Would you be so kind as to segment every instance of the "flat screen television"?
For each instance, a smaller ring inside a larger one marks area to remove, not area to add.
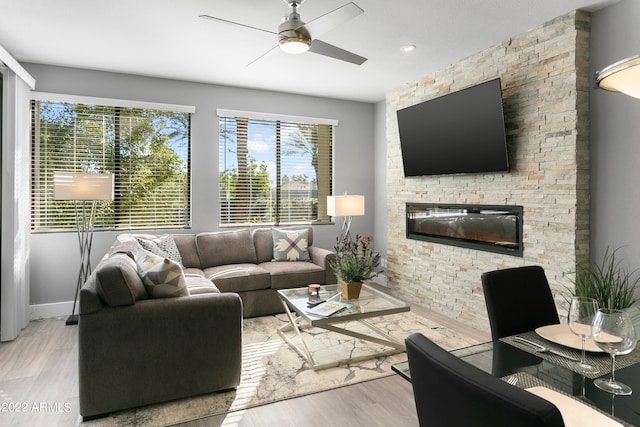
[[[400,141],[405,177],[431,175],[507,172],[509,168],[500,79],[496,78],[492,80],[411,106],[397,110]]]

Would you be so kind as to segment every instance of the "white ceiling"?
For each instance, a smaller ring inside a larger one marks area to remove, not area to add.
[[[32,62],[200,82],[264,89],[369,102],[383,101],[386,92],[575,9],[594,10],[618,0],[354,0],[365,12],[318,38],[324,41],[368,58],[364,64],[359,66],[314,54],[288,55],[276,49],[252,65],[246,65],[277,44],[275,36],[262,32],[199,18],[202,13],[273,31],[291,9],[281,0],[0,0],[0,44],[20,62]],[[349,0],[307,0],[298,10],[303,21],[307,22],[345,4]],[[400,51],[400,45],[416,44],[417,49],[409,54]]]

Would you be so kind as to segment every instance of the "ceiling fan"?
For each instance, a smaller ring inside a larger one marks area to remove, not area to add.
[[[363,63],[368,59],[330,44],[323,42],[317,38],[339,25],[365,12],[352,1],[307,23],[303,22],[296,10],[305,0],[283,0],[291,7],[292,11],[284,17],[276,32],[271,31],[208,15],[199,15],[203,18],[256,30],[278,36],[279,43],[247,65],[252,64],[279,46],[282,51],[293,54],[303,53],[307,51],[358,65]]]

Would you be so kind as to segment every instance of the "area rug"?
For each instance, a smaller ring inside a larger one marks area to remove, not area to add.
[[[392,365],[406,360],[406,354],[402,353],[363,361],[357,363],[315,371],[287,344],[277,335],[277,329],[288,321],[285,315],[245,319],[243,330],[243,357],[241,383],[235,391],[209,394],[115,413],[108,417],[79,424],[88,427],[115,426],[166,426],[214,415],[242,410],[257,406],[393,375]],[[394,338],[401,341],[411,333],[420,332],[448,350],[475,344],[475,340],[456,333],[426,318],[407,312],[370,320],[372,324]],[[345,357],[382,350],[378,345],[316,328],[302,330],[311,352],[330,349],[334,353],[344,354]],[[345,326],[355,328],[356,324]]]

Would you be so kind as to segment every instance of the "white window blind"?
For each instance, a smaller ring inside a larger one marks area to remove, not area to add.
[[[74,202],[53,200],[53,171],[83,172],[109,172],[114,174],[115,201],[98,202],[95,229],[137,229],[190,228],[190,126],[191,114],[187,112],[124,107],[52,100],[33,100],[32,105],[32,190],[31,229],[36,232],[75,230]]]
[[[326,197],[331,194],[333,127],[330,121],[318,119],[315,123],[313,119],[298,120],[272,115],[259,116],[254,113],[219,111],[220,117],[219,147],[220,181],[220,226],[234,226],[260,223],[271,224],[328,222],[326,211]]]

